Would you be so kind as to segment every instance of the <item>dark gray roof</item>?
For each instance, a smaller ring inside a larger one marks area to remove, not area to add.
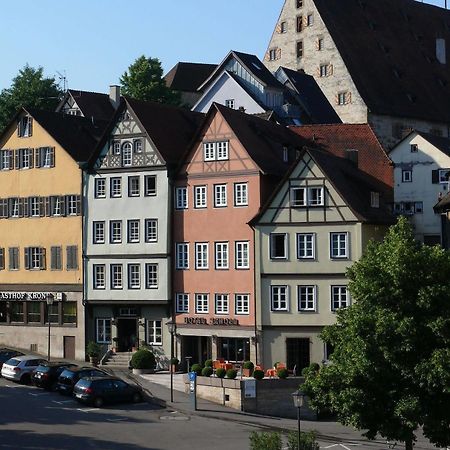
[[[450,122],[450,74],[449,70],[450,58],[450,11],[418,1],[406,0],[313,0],[340,53],[359,92],[372,113],[423,119],[441,122]],[[446,39],[446,64],[442,64],[436,60],[436,37]]]
[[[418,135],[422,137],[445,154],[445,155],[450,156],[450,138],[447,138],[439,136],[434,135],[429,133],[425,133],[420,131],[416,131]]]
[[[189,62],[178,62],[164,77],[167,86],[174,90],[185,92],[196,92],[201,84],[207,79],[216,68],[216,64],[193,63]]]
[[[108,94],[93,92],[69,89],[68,92],[79,107],[85,117],[103,120],[107,120],[111,119],[114,113],[114,109],[111,102]]]

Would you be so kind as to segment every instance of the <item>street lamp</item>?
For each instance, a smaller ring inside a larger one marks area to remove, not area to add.
[[[171,320],[166,323],[168,330],[171,336],[171,355],[170,357],[171,359],[169,367],[170,367],[170,393],[171,403],[173,403],[173,372],[172,367],[171,367],[174,356],[174,336],[176,332],[176,324],[177,323],[172,320]]]
[[[51,334],[50,336],[51,330],[50,307],[52,304],[53,306],[54,299],[54,295],[51,293],[49,293],[46,298],[47,308],[48,331],[48,361],[50,361],[51,343]]]
[[[300,389],[292,393],[292,394],[294,405],[297,409],[298,434],[297,439],[298,444],[297,445],[298,450],[300,450],[301,439],[300,420],[300,411],[304,401],[304,394]]]

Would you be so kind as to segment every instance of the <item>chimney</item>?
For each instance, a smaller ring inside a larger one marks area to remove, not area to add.
[[[357,167],[358,167],[358,150],[356,149],[346,149],[345,152],[345,157],[350,161]]]
[[[436,59],[442,64],[446,64],[446,44],[445,39],[441,38],[436,38]]]
[[[120,103],[120,86],[116,85],[110,85],[110,95],[109,93],[110,102],[116,111]]]

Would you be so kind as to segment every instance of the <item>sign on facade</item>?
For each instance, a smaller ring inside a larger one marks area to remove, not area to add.
[[[245,380],[244,383],[244,397],[247,398],[256,398],[256,380]]]

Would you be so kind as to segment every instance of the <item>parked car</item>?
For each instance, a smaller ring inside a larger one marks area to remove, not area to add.
[[[24,355],[23,353],[18,351],[6,348],[1,348],[0,351],[0,370],[5,362],[10,359],[16,356],[20,356]]]
[[[1,371],[2,376],[7,379],[23,383],[29,383],[31,379],[32,372],[41,364],[47,361],[34,355],[23,355],[11,358],[3,364]]]
[[[56,385],[59,377],[63,371],[68,368],[74,368],[78,366],[75,364],[64,362],[45,362],[37,367],[32,374],[31,381],[35,386],[50,390],[56,389]]]
[[[58,381],[56,386],[56,390],[63,394],[71,395],[73,391],[73,388],[78,381],[82,378],[87,377],[107,377],[111,375],[103,370],[97,368],[89,367],[76,367],[74,368],[70,368],[64,369],[58,378]]]
[[[136,403],[142,401],[143,397],[143,391],[139,386],[130,384],[116,377],[87,377],[79,380],[74,387],[73,393],[75,398],[80,402],[92,404],[96,407],[101,407],[107,403],[128,402],[132,402]]]

